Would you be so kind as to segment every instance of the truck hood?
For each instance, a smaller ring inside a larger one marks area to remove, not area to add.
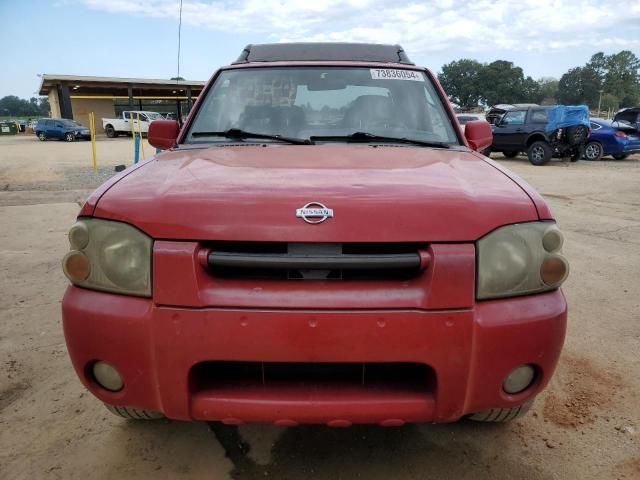
[[[517,183],[492,165],[467,151],[393,146],[351,145],[328,145],[304,146],[245,144],[237,146],[220,146],[203,149],[185,149],[161,153],[147,164],[124,176],[102,194],[93,212],[94,216],[133,224],[154,238],[204,240],[323,242],[384,242],[471,241],[502,225],[539,219],[531,199]],[[318,202],[333,210],[333,217],[319,224],[308,224],[295,212],[310,202]]]

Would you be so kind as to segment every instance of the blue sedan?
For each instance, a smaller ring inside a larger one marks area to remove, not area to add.
[[[633,153],[640,152],[640,132],[631,127],[610,120],[596,119],[590,119],[592,132],[585,147],[585,152],[584,156],[586,160],[598,160],[605,156],[610,155],[619,160],[626,158]]]

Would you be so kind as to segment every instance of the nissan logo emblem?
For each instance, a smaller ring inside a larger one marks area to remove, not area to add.
[[[296,209],[296,217],[301,218],[307,223],[312,224],[318,224],[323,222],[329,218],[333,218],[333,210],[318,202],[309,202],[301,208]]]

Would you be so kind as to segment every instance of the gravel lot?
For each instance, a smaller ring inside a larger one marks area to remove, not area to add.
[[[60,320],[60,300],[67,284],[59,265],[67,247],[66,233],[87,194],[112,174],[114,165],[132,163],[131,139],[103,139],[97,143],[99,170],[91,169],[90,143],[40,142],[34,137],[0,137],[0,414],[0,479],[79,478],[152,478],[255,479],[259,478],[374,479],[640,479],[640,186],[640,155],[621,161],[553,163],[545,167],[532,167],[524,156],[510,160],[493,157],[532,183],[548,200],[566,236],[565,251],[573,269],[565,288],[570,307],[568,338],[557,374],[527,417],[507,425],[488,425],[466,422],[444,425],[412,425],[391,429],[369,426],[335,429],[311,426],[286,428],[256,425],[237,428],[195,423],[164,421],[144,423],[128,422],[109,414],[80,384],[67,357]]]

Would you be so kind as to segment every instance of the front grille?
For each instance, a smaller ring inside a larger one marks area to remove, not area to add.
[[[273,242],[216,242],[211,245],[207,260],[207,266],[212,274],[223,278],[248,279],[319,280],[409,279],[415,277],[420,272],[420,257],[418,253],[421,245],[413,243],[295,243]]]
[[[384,388],[408,389],[427,392],[435,391],[435,374],[428,365],[416,363],[389,362],[381,363],[374,362],[360,363],[319,363],[273,362],[211,361],[195,364],[190,373],[190,382],[192,391],[207,389],[223,389],[231,387],[242,387],[249,388],[257,385],[302,388],[312,386],[316,387],[341,385],[344,387],[355,386],[373,389]]]

